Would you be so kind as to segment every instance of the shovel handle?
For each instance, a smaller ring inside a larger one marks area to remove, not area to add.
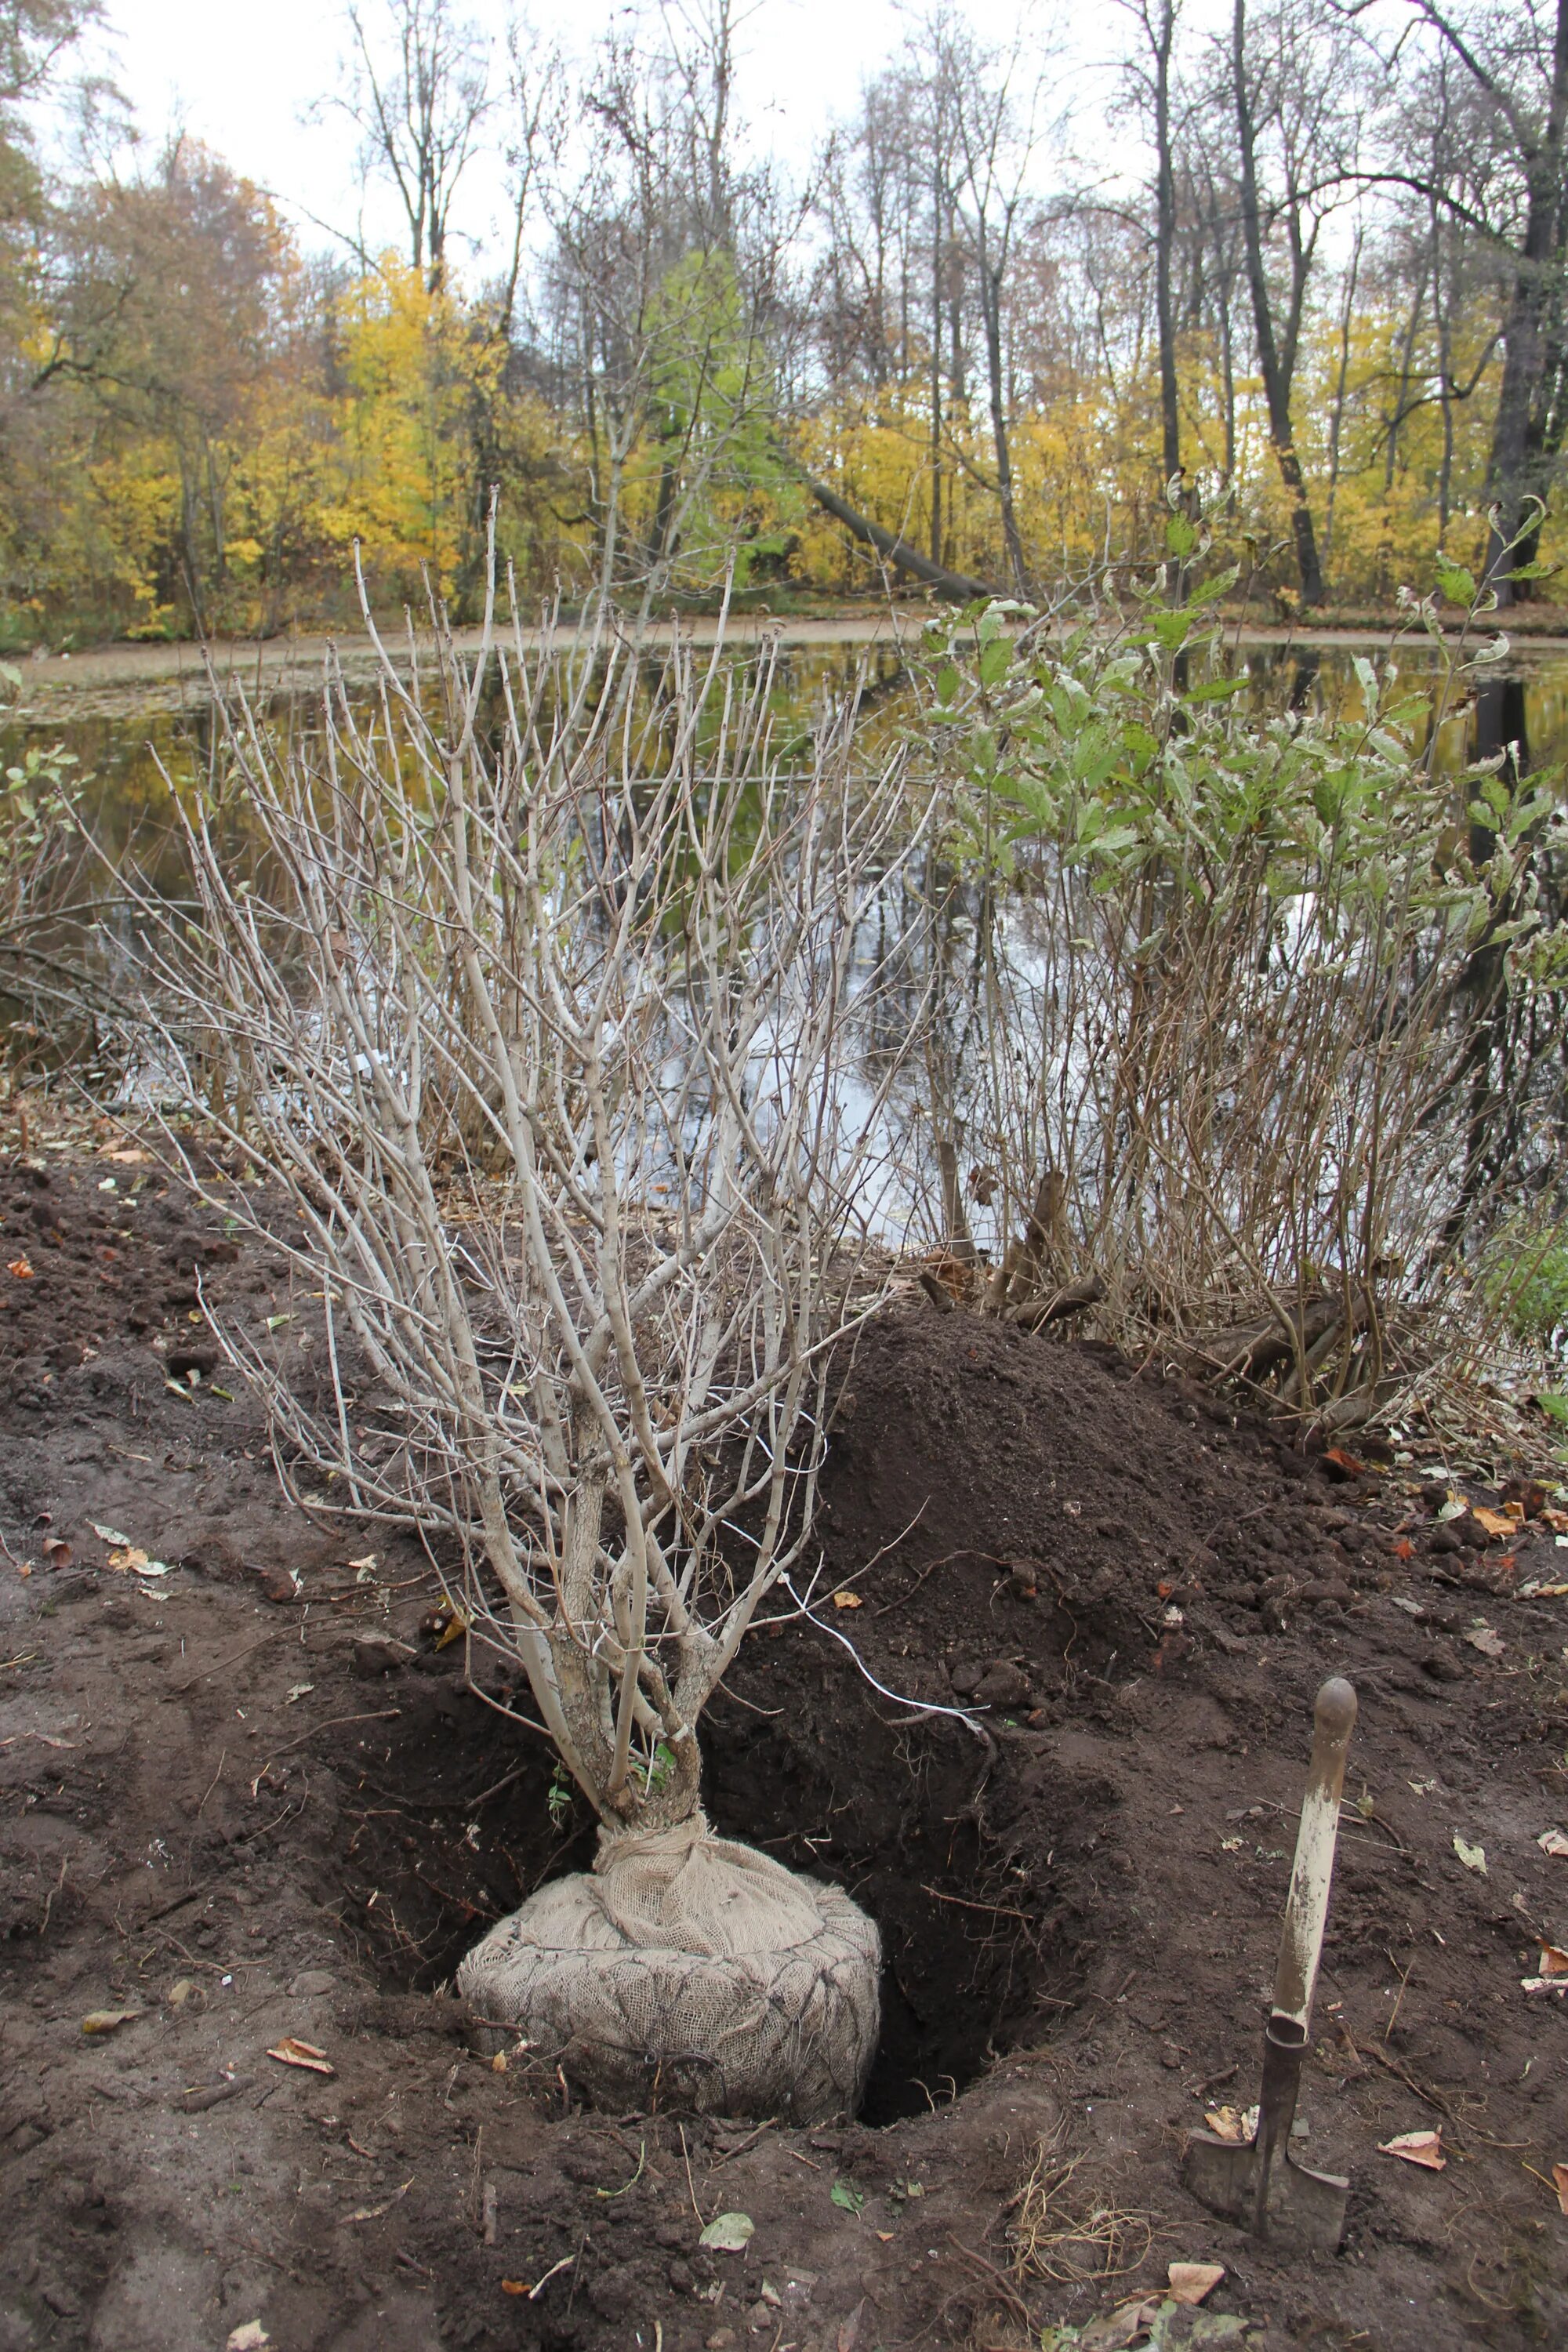
[[[1291,2021],[1306,2039],[1323,1937],[1335,1853],[1339,1811],[1349,1746],[1357,1713],[1357,1697],[1348,1680],[1335,1676],[1324,1682],[1318,1694],[1314,1711],[1314,1738],[1275,1980],[1273,2017]]]

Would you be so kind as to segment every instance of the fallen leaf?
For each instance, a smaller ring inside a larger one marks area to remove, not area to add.
[[[270,2343],[271,2339],[260,2322],[253,2320],[236,2327],[228,2336],[226,2341],[225,2352],[262,2352]]]
[[[266,1327],[269,1333],[291,1322],[294,1318],[292,1313],[286,1312],[268,1317],[266,1320]]]
[[[437,1651],[441,1651],[463,1636],[468,1631],[468,1621],[461,1611],[453,1610],[437,1639],[436,1645]]]
[[[1547,1976],[1542,1975],[1520,1979],[1521,1988],[1528,1992],[1548,1991],[1560,1995],[1568,1995],[1568,1975]]]
[[[1508,1537],[1515,1532],[1516,1522],[1506,1514],[1476,1505],[1472,1510],[1471,1516],[1488,1533],[1496,1537]]]
[[[1561,2210],[1568,2217],[1568,2165],[1554,2162],[1552,2168],[1552,2179],[1557,2194]]]
[[[1408,1538],[1400,1538],[1391,1547],[1393,1556],[1404,1562],[1407,1562],[1415,1558],[1415,1547]]]
[[[1225,2266],[1217,2263],[1173,2262],[1168,2267],[1169,2289],[1172,2299],[1181,2305],[1194,2305],[1201,2304],[1226,2275]]]
[[[1543,1979],[1568,1975],[1568,1951],[1551,1945],[1542,1945],[1539,1972]]]
[[[47,1566],[57,1571],[69,1567],[73,1556],[70,1545],[60,1538],[53,1538],[46,1541],[43,1547],[44,1559]]]
[[[113,1528],[98,1522],[89,1522],[92,1532],[105,1543],[117,1548],[125,1549],[131,1546],[131,1538]]]
[[[1568,1534],[1568,1511],[1548,1506],[1544,1507],[1541,1515],[1544,1521],[1556,1532]]]
[[[1385,2153],[1423,2168],[1436,2170],[1445,2169],[1447,2160],[1441,2151],[1440,2129],[1415,2131],[1397,2136],[1386,2143],[1379,2144],[1379,2152]]]
[[[122,1544],[110,1550],[106,1565],[110,1570],[147,1577],[164,1577],[173,1572],[169,1564],[152,1559],[142,1548],[130,1544]]]
[[[296,1703],[301,1698],[314,1690],[315,1686],[312,1683],[305,1682],[290,1686],[286,1696],[285,1704],[290,1705]]]
[[[1551,1828],[1541,1833],[1536,1842],[1545,1853],[1554,1858],[1568,1859],[1568,1834],[1558,1829]]]
[[[861,1597],[852,1591],[841,1591],[835,1593],[833,1597],[835,1606],[841,1610],[857,1610],[864,1605]]]
[[[865,2194],[852,2183],[840,2179],[835,2179],[830,2191],[831,2201],[840,2209],[858,2215],[863,2210],[866,2201]]]
[[[120,1164],[143,1164],[149,1161],[151,1155],[142,1150],[127,1148],[102,1151],[99,1156],[110,1162]]]
[[[1468,1644],[1486,1656],[1495,1659],[1503,1655],[1506,1646],[1501,1637],[1491,1628],[1481,1625],[1468,1632],[1464,1638]]]
[[[322,2050],[294,2036],[285,2036],[278,2045],[268,2047],[266,2054],[282,2063],[328,2076],[333,2075],[336,2070]]]
[[[502,2292],[514,2296],[527,2296],[531,2292],[528,2283],[520,2280],[503,2279],[500,2282]]]
[[[1436,1514],[1438,1523],[1445,1523],[1464,1516],[1468,1512],[1469,1507],[1467,1497],[1451,1489]]]
[[[35,1271],[25,1255],[7,1262],[7,1271],[18,1280],[28,1280],[35,1277]]]
[[[1457,1831],[1453,1835],[1453,1850],[1464,1866],[1480,1875],[1489,1875],[1484,1848],[1479,1844],[1469,1844]]]
[[[89,2035],[102,2035],[113,2032],[120,2027],[139,2018],[143,2012],[134,2009],[100,2010],[89,2012],[81,2021],[81,2032]]]
[[[750,2215],[738,2211],[726,2211],[719,2214],[701,2230],[699,2245],[709,2249],[734,2253],[742,2252],[754,2234],[755,2225]]]
[[[201,1989],[196,1980],[185,1978],[174,1981],[170,1990],[168,1998],[171,2006],[180,2010],[199,1994]]]

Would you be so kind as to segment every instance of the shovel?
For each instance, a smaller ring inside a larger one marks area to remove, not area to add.
[[[1310,2248],[1336,2252],[1343,2232],[1349,2179],[1298,2165],[1290,2156],[1290,2139],[1328,1905],[1347,1753],[1358,1707],[1350,1682],[1336,1676],[1323,1683],[1315,1704],[1313,1746],[1276,1973],[1272,2009],[1267,2022],[1257,2135],[1251,2142],[1233,2143],[1204,2130],[1189,2135],[1184,2165],[1185,2186],[1210,2210],[1240,2222],[1259,2238],[1286,2235]]]

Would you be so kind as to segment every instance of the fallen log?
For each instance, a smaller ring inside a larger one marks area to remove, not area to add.
[[[987,583],[950,571],[857,510],[828,486],[807,474],[803,478],[814,499],[862,543],[870,547],[890,564],[935,587],[951,601],[961,604],[998,597],[1005,593]]]

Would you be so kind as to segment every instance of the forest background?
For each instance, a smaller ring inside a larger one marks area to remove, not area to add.
[[[1551,510],[1568,408],[1568,0],[1115,0],[1094,29],[1109,69],[1089,77],[1067,0],[1024,10],[1014,31],[947,4],[903,14],[893,47],[807,151],[769,152],[749,122],[748,10],[737,0],[679,0],[623,12],[580,54],[449,0],[368,0],[323,23],[319,135],[353,142],[359,173],[395,206],[402,245],[378,251],[344,225],[307,236],[219,154],[184,134],[149,143],[91,57],[94,0],[0,0],[0,652],[108,638],[271,633],[349,612],[355,550],[378,604],[439,593],[461,618],[482,594],[487,514],[527,595],[700,604],[724,585],[781,612],[906,582],[919,593],[1016,592],[1162,557],[1172,499],[1223,511],[1249,560],[1242,585],[1280,609],[1386,607],[1433,560],[1494,569],[1504,604],[1541,593],[1563,539]],[[505,188],[505,233],[477,238],[465,211],[479,177]]]

